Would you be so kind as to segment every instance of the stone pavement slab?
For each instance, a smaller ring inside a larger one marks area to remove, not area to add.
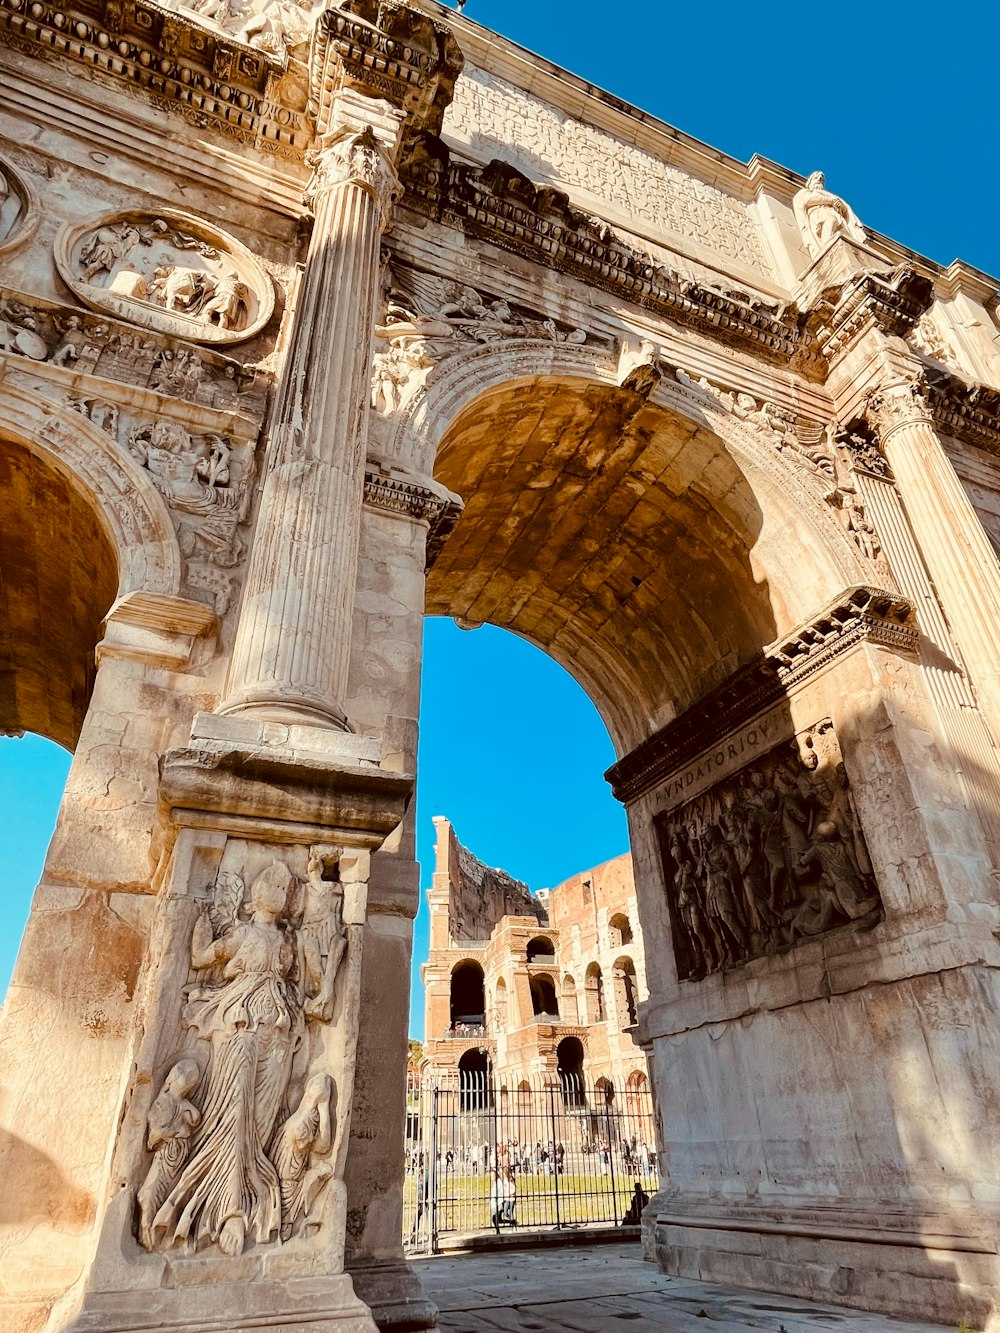
[[[413,1262],[430,1299],[439,1306],[439,1329],[453,1333],[614,1333],[631,1329],[644,1333],[819,1333],[944,1333],[942,1325],[902,1320],[792,1298],[666,1276],[644,1261],[637,1243],[540,1250],[525,1250],[420,1260]]]

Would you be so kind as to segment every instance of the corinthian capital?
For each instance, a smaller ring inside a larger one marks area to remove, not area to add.
[[[355,184],[370,193],[379,205],[384,226],[388,224],[392,206],[401,193],[402,188],[389,155],[369,125],[362,129],[344,128],[331,135],[310,158],[313,172],[306,194],[306,202],[314,211],[323,194],[345,184]]]
[[[901,427],[918,424],[931,424],[933,420],[931,412],[925,397],[922,382],[917,379],[906,379],[875,390],[869,395],[866,407],[866,415],[877,432],[880,442],[884,444],[888,436]]]

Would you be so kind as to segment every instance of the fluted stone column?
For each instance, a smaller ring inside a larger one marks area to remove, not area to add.
[[[877,391],[871,398],[870,413],[886,457],[894,473],[911,526],[996,739],[1000,734],[1000,564],[965,490],[940,441],[918,381],[902,379]]]
[[[310,723],[349,730],[344,710],[361,518],[373,331],[378,283],[380,237],[399,186],[391,161],[404,115],[388,104],[346,91],[339,93],[333,119],[336,126],[316,155],[308,197],[315,218],[293,337],[277,399],[269,462],[222,713],[248,712],[263,720]]]

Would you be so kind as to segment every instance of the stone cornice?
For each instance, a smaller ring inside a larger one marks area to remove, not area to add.
[[[1000,457],[1000,391],[981,385],[972,385],[956,376],[928,368],[925,372],[925,394],[927,403],[936,426],[943,433],[978,446]]]
[[[916,651],[918,634],[913,603],[897,594],[866,586],[856,586],[832,601],[822,612],[767,648],[755,661],[748,664],[608,769],[605,775],[617,799],[627,804],[646,793],[678,768],[781,699],[793,688],[859,642],[866,641],[903,651]]]
[[[465,60],[449,28],[397,0],[355,0],[349,8],[330,7],[321,14],[315,31],[310,66],[310,80],[318,130],[322,134],[335,127],[332,110],[337,92],[349,87],[367,96],[383,98],[407,113],[415,125],[436,134]]]
[[[815,332],[827,360],[833,360],[871,328],[885,335],[905,337],[934,300],[932,281],[905,264],[885,272],[861,271],[837,288],[825,292],[810,314],[806,325]]]
[[[428,522],[425,568],[430,570],[463,511],[461,501],[449,492],[439,491],[407,477],[385,472],[372,465],[365,470],[364,485],[364,502],[370,508]]]
[[[566,194],[550,186],[539,187],[511,165],[496,160],[481,168],[451,161],[449,148],[433,135],[411,135],[402,153],[399,171],[407,191],[404,202],[408,207],[525,258],[563,272],[628,301],[778,363],[789,364],[813,378],[821,378],[825,370],[812,339],[802,333],[798,313],[747,296],[745,292],[722,292],[674,273],[618,236],[610,227],[572,207]]]
[[[77,0],[71,10],[44,0],[29,5],[23,0],[0,0],[0,43],[26,55],[49,60],[58,55],[138,93],[157,108],[174,113],[200,128],[209,127],[270,154],[300,156],[313,133],[303,114],[282,106],[276,99],[276,85],[286,69],[286,59],[255,48],[145,0]]]

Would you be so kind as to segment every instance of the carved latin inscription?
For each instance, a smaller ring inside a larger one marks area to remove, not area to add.
[[[881,903],[831,721],[827,720],[775,747],[657,819],[679,978],[697,979],[779,951],[843,925],[867,928],[881,920]],[[742,732],[718,748],[718,769],[726,767],[730,749],[739,755],[749,742]],[[667,799],[677,799],[678,785],[668,784]],[[759,739],[762,723],[751,728]]]
[[[544,178],[562,188],[577,187],[617,206],[627,215],[659,235],[669,231],[750,268],[770,273],[750,212],[741,201],[597,127],[576,121],[555,107],[529,95],[499,77],[468,66],[456,85],[455,98],[445,117],[445,135],[456,135],[481,162],[500,157],[534,179]]]

